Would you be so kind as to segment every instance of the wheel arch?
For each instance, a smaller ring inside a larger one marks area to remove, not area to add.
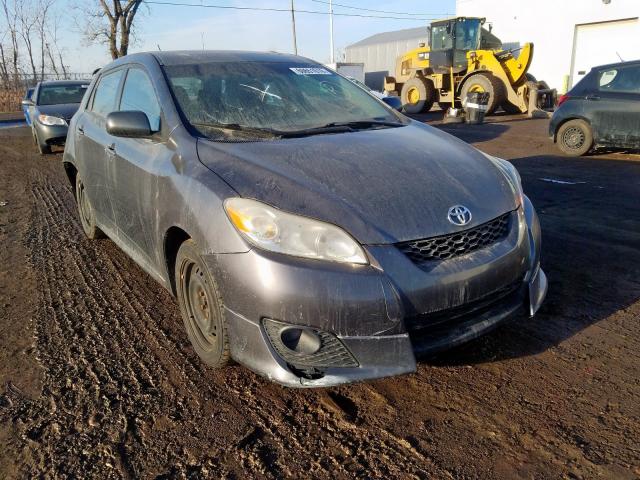
[[[175,280],[175,265],[179,249],[185,241],[192,239],[192,236],[179,226],[171,226],[165,233],[163,240],[163,253],[167,275],[171,292],[175,297],[177,294]]]
[[[76,167],[73,163],[68,161],[64,161],[63,166],[67,177],[71,185],[72,190],[74,194],[74,198],[76,198],[76,178],[78,173],[78,169]]]

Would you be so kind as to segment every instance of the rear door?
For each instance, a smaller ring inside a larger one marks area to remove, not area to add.
[[[595,140],[599,144],[613,147],[640,148],[640,64],[632,64],[609,67],[597,71],[595,91],[585,97],[591,113]]]
[[[115,143],[115,152],[113,167],[110,171],[109,183],[114,185],[112,198],[114,206],[115,218],[120,232],[121,240],[127,243],[135,252],[139,253],[138,259],[150,270],[156,270],[157,259],[155,255],[158,239],[156,226],[158,217],[157,206],[160,185],[164,175],[163,168],[170,162],[173,152],[168,149],[165,141],[167,132],[162,132],[161,109],[153,84],[145,70],[140,66],[131,66],[128,71],[124,83],[119,107],[120,111],[142,111],[147,115],[153,134],[151,138],[118,138]]]
[[[98,223],[107,229],[111,235],[117,234],[114,224],[115,217],[111,200],[112,191],[109,187],[108,181],[110,164],[113,164],[113,146],[116,139],[106,132],[106,116],[117,109],[117,102],[125,70],[121,69],[106,73],[99,79],[85,110],[78,119],[76,123],[76,138],[79,154],[83,160],[86,172],[81,172],[91,202],[94,207]]]

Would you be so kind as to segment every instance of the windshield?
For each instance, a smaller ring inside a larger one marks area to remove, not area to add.
[[[479,36],[481,25],[480,19],[461,19],[456,24],[456,49],[466,51],[478,49],[479,44]]]
[[[40,87],[38,98],[38,105],[46,105],[71,104],[80,103],[87,89],[88,85],[87,83],[80,83],[76,84],[54,85],[44,85]]]
[[[207,136],[222,135],[221,127],[228,126],[240,127],[246,130],[278,132],[292,132],[323,127],[328,125],[355,122],[393,122],[402,126],[402,121],[394,112],[348,80],[321,66],[283,63],[251,62],[226,63],[216,62],[200,64],[168,66],[164,67],[179,105],[190,124]],[[211,128],[217,129],[212,134]]]

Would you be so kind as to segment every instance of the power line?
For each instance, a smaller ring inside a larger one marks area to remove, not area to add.
[[[260,7],[249,7],[231,6],[204,4],[181,3],[169,1],[151,0],[142,0],[142,3],[148,4],[169,6],[192,7],[233,10],[256,11],[284,12],[291,14],[291,9]],[[436,20],[439,18],[411,18],[395,16],[386,16],[362,14],[350,13],[332,13],[336,16],[385,19],[417,21],[429,21]],[[296,9],[295,13],[313,14],[322,15],[329,15],[329,13],[320,11],[310,10],[304,10]]]
[[[378,13],[390,14],[397,15],[416,16],[435,15],[439,15],[440,18],[447,17],[453,14],[447,13],[440,14],[430,13],[405,13],[401,12],[370,9],[362,7],[355,7],[355,6],[333,3],[333,7],[340,7],[348,9],[363,11]],[[324,4],[328,4],[330,2],[323,0],[310,0],[316,3]]]

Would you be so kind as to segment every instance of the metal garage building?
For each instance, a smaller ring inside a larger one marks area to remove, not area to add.
[[[396,58],[408,50],[418,47],[420,43],[428,43],[427,24],[422,27],[381,33],[368,37],[345,48],[345,62],[364,63],[365,67],[365,83],[371,88],[381,91],[383,87],[384,77],[389,75],[394,76]]]
[[[456,0],[456,11],[459,16],[484,16],[493,26],[493,32],[505,43],[516,42],[534,42],[534,57],[530,72],[539,79],[543,79],[563,93],[580,79],[591,67],[623,60],[627,61],[640,59],[640,0],[537,0],[533,2],[509,0]]]

